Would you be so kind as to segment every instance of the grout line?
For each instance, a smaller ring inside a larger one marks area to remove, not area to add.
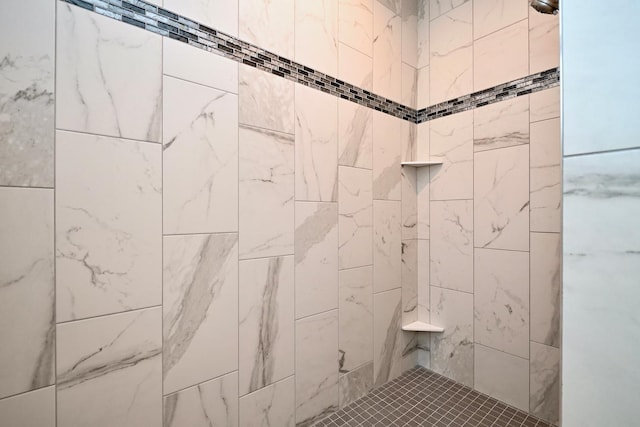
[[[162,308],[162,304],[158,304],[154,305],[148,306],[110,313],[101,314],[87,317],[85,317],[58,322],[56,325],[59,326],[65,325],[77,322],[80,322],[97,319],[121,315],[132,313],[140,311],[149,310],[158,308]]]

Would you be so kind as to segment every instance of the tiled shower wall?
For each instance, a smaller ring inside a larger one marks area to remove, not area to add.
[[[403,235],[405,256],[418,257],[417,272],[403,277],[407,295],[417,288],[417,304],[404,306],[404,323],[420,319],[445,328],[444,334],[418,335],[420,349],[430,348],[430,357],[425,353],[420,359],[434,370],[544,419],[557,423],[559,415],[560,313],[561,273],[561,166],[559,88],[554,88],[418,124],[417,129],[417,159],[425,159],[431,156],[443,159],[443,165],[404,172],[406,186],[417,189],[417,231]],[[420,36],[418,67],[418,107],[430,105],[559,66],[558,17],[536,13],[525,0],[476,0],[472,1],[433,1],[422,12],[418,27],[425,35]]]

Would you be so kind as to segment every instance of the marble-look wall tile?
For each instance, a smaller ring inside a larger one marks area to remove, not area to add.
[[[238,238],[236,233],[230,234],[164,236],[163,253],[164,272],[163,277],[163,353],[164,393],[170,393],[205,381],[236,369],[238,362],[238,324],[227,319],[238,319]]]
[[[171,11],[182,15],[220,31],[236,37],[238,36],[238,0],[163,0],[165,8]]]
[[[372,173],[368,170],[340,166],[339,171],[339,201],[338,205],[339,213],[339,269],[345,269],[373,264],[373,222]]]
[[[364,106],[346,100],[338,99],[338,163],[342,166],[352,166],[360,168],[371,169],[373,166],[373,110]]]
[[[373,2],[376,0],[338,0],[339,24],[339,40],[349,46],[358,50],[368,56],[373,57]]]
[[[339,369],[341,373],[348,373],[360,366],[373,360],[373,344],[372,340],[373,326],[373,270],[371,266],[339,271]]]
[[[473,197],[474,177],[473,132],[473,111],[469,111],[435,120],[430,123],[430,154],[435,158],[441,158],[444,163],[440,166],[433,166],[429,168],[431,176],[430,188],[431,200],[471,199]]]
[[[475,344],[475,366],[474,383],[477,390],[526,412],[529,410],[529,361],[491,348]]]
[[[252,258],[293,254],[294,248],[294,136],[286,134],[241,125],[239,133],[239,150],[240,154],[239,175],[239,244],[241,258]]]
[[[44,0],[8,0],[3,2],[3,12],[0,18],[0,39],[8,41],[0,46],[0,110],[2,114],[0,126],[0,185],[9,186],[53,187],[54,137],[54,95],[55,3]],[[24,28],[29,28],[29,36],[25,37]]]
[[[429,0],[430,14],[431,21],[452,9],[464,4],[470,0]]]
[[[401,276],[402,294],[402,324],[408,324],[419,320],[418,299],[419,288],[418,285],[418,262],[419,250],[418,240],[407,240],[402,242],[402,256],[401,260],[402,264]]]
[[[428,1],[417,1],[417,8],[418,6],[417,15],[418,19],[417,28],[417,59],[416,68],[421,69],[429,65],[430,61],[430,41],[429,37],[430,17],[430,6]]]
[[[297,202],[295,208],[295,307],[296,319],[338,308],[338,205],[333,203]]]
[[[430,319],[430,240],[418,240],[417,257],[417,269],[418,297],[417,301],[418,307],[418,319],[426,321]],[[426,343],[426,348],[430,347],[429,343],[430,339]]]
[[[439,17],[430,22],[430,104],[436,104],[469,93],[473,91],[473,45],[472,22],[472,2],[468,2],[443,14],[434,11],[434,3],[451,3],[456,1],[462,4],[462,0],[437,0],[431,3],[431,18]]]
[[[160,142],[162,127],[162,40],[160,36],[65,3],[59,3],[57,18],[56,95],[56,128],[148,141]]]
[[[414,68],[418,68],[418,26],[419,10],[421,1],[411,0],[401,0],[401,10],[402,26],[401,30],[402,44],[402,62]]]
[[[0,187],[0,258],[3,266],[0,272],[0,334],[2,341],[0,348],[0,398],[47,386],[54,382],[55,317],[54,308],[54,197],[53,190],[13,188]]]
[[[401,99],[401,76],[402,54],[402,19],[400,15],[400,10],[394,11],[388,8],[378,1],[374,1],[373,8],[373,92],[377,94],[399,102]]]
[[[238,374],[234,372],[223,376],[194,386],[169,395],[164,398],[163,425],[167,427],[202,427],[219,426],[238,427]]]
[[[240,262],[239,303],[239,386],[240,395],[244,395],[271,384],[293,374],[294,352],[294,263],[292,255],[287,257],[265,258]]]
[[[532,123],[553,118],[557,118],[560,117],[560,86],[557,87],[534,93],[530,95],[530,122]]]
[[[304,427],[310,426],[316,421],[336,411],[339,405],[338,380],[338,310],[334,310],[296,321],[295,361],[296,365],[296,425]]]
[[[529,9],[529,29],[529,73],[531,74],[559,66],[560,60],[559,16],[555,15],[541,14],[532,9]]]
[[[274,1],[256,0],[239,0],[239,38],[283,57],[294,58],[294,10],[295,4],[294,0],[278,0]]]
[[[240,65],[239,74],[239,122],[243,124],[293,134],[295,130],[294,121],[294,88],[295,84],[288,80],[249,66]]]
[[[402,131],[402,120],[375,110],[373,113],[373,195],[374,199],[383,200],[400,200],[401,196],[401,146],[398,142],[398,138]]]
[[[529,146],[517,146],[507,148],[476,153],[475,157],[474,178],[474,239],[476,247],[499,249],[505,249],[529,251]]]
[[[338,78],[346,82],[367,90],[371,91],[373,87],[373,62],[372,58],[349,46],[343,43],[339,43],[339,47]]]
[[[479,249],[475,250],[474,301],[474,332],[475,342],[504,352],[524,358],[528,358],[529,354],[529,254],[525,252]]]
[[[401,97],[400,101],[402,104],[413,108],[417,108],[417,97],[418,93],[417,84],[417,70],[413,67],[402,62],[401,67]]]
[[[0,422],[8,427],[56,427],[56,420],[55,387],[51,386],[23,394],[0,400]]]
[[[373,255],[374,277],[374,292],[379,292],[401,287],[401,202],[391,201],[379,201],[375,200],[373,204],[373,218],[374,246]]]
[[[157,305],[161,303],[162,248],[161,153],[161,145],[98,136],[58,131],[56,139],[56,315],[59,322]]]
[[[402,183],[402,240],[414,240],[418,238],[418,187],[417,189],[418,182],[417,177],[418,173],[417,168],[407,167],[403,167],[401,175]]]
[[[240,398],[239,402],[240,412],[240,425],[244,427],[261,427],[270,426],[295,427],[295,381],[293,376],[292,376]]]
[[[417,335],[417,342],[418,348],[417,353],[417,365],[423,367],[427,369],[431,369],[431,360],[430,351],[431,343],[430,345],[431,337],[431,333],[422,333]]]
[[[562,174],[561,166],[562,160],[561,127],[560,118],[531,123],[530,166],[530,185],[531,213],[530,223],[531,231],[552,232],[561,232],[562,220],[562,190],[561,186]]]
[[[419,109],[425,108],[431,105],[430,100],[430,66],[426,66],[417,70],[417,81],[416,85],[417,87],[417,91],[416,108]]]
[[[533,415],[545,420],[549,421],[557,425],[559,421],[560,391],[560,360],[561,354],[559,349],[531,342],[530,379],[530,400],[529,407],[530,411]]]
[[[295,2],[295,59],[299,62],[322,72],[333,76],[337,75],[338,66],[338,0],[319,0],[310,2]]]
[[[521,96],[509,100],[496,103],[480,108],[474,110],[474,151],[481,151],[518,145],[529,144],[529,100],[528,96]]]
[[[338,179],[338,97],[298,84],[295,88],[295,152],[296,156],[295,167],[295,192],[296,200],[319,201],[337,201]]]
[[[376,387],[394,379],[400,375],[406,369],[403,365],[403,358],[405,351],[411,346],[411,338],[415,338],[413,333],[403,332],[401,328],[402,324],[402,297],[400,288],[390,291],[374,294],[374,329],[373,333],[374,357],[374,383]]]
[[[414,161],[417,157],[417,125],[408,121],[402,121],[401,140],[401,162],[410,161]]]
[[[473,305],[473,294],[445,289],[431,286],[431,322],[445,329],[443,333],[431,333],[431,369],[436,372],[469,386],[473,388],[474,382]]]
[[[416,150],[416,159],[430,158],[430,129],[431,121],[427,121],[429,122],[424,122],[417,125]]]
[[[238,93],[238,63],[235,61],[176,40],[163,37],[163,73],[167,75],[207,86],[232,93]]]
[[[416,190],[417,194],[417,228],[418,226],[417,235],[418,239],[430,239],[430,203],[430,167],[428,168],[419,168],[417,171],[417,186]]]
[[[457,200],[455,201],[432,201],[431,206],[431,221],[433,225],[431,233],[430,284],[438,287],[473,293],[474,287],[473,279],[474,275],[473,226],[473,200]]]
[[[57,421],[59,426],[72,427],[92,426],[101,427],[113,426],[136,427],[143,425],[156,426],[162,424],[162,309],[158,307],[62,324],[57,326]]]
[[[370,362],[347,374],[340,376],[339,381],[339,404],[340,408],[344,408],[355,401],[363,397],[373,389],[373,362]]]
[[[529,60],[528,53],[528,19],[521,21],[478,40],[474,43],[473,54],[473,90],[477,91],[519,78],[529,74],[528,66]],[[509,4],[515,0],[508,0]]]
[[[475,0],[473,3],[473,15],[474,39],[480,38],[519,21],[526,19],[529,13],[529,0]]]
[[[163,161],[163,232],[167,234],[188,233],[229,232],[238,230],[238,96],[166,76],[164,80]]]
[[[562,248],[561,233],[531,233],[530,241],[531,247],[530,261],[531,269],[530,290],[531,304],[531,340],[549,346],[560,347],[560,327],[562,280]]]

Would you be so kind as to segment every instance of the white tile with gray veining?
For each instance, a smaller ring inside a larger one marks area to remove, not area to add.
[[[474,303],[474,332],[475,342],[494,349],[527,359],[529,355],[529,312],[529,254],[525,252],[479,249],[475,249]]]
[[[162,308],[157,307],[61,324],[57,325],[57,382],[57,425],[73,427],[93,426],[106,427],[115,425],[124,427],[155,426],[162,424]]]
[[[238,4],[239,0],[163,0],[165,8],[200,23],[233,36],[238,36]]]
[[[56,88],[56,128],[132,139],[161,142],[162,120],[162,39],[159,35],[130,26],[66,3],[58,3],[57,25]]]
[[[16,427],[56,427],[56,390],[54,385],[49,387],[41,388],[34,391],[18,395],[0,400],[0,419],[9,426]]]
[[[339,200],[338,204],[339,216],[339,269],[345,269],[373,264],[373,211],[372,188],[372,174],[370,170],[339,166]]]
[[[397,201],[380,201],[376,200],[373,204],[373,230],[374,234],[373,251],[374,279],[374,293],[401,287],[401,202]]]
[[[0,334],[2,341],[0,348],[0,398],[13,395],[53,384],[54,380],[55,323],[54,270],[54,190],[0,187],[0,258],[3,264],[0,274]]]
[[[161,304],[162,251],[161,145],[113,138],[58,131],[56,138],[56,316],[58,322],[118,312]]]
[[[402,297],[400,288],[389,291],[374,294],[374,331],[373,335],[374,355],[374,385],[379,386],[399,376],[405,369],[403,357],[407,351],[414,350],[410,347],[414,342],[414,333],[402,332]]]
[[[538,343],[559,348],[561,328],[560,322],[561,314],[562,272],[562,242],[560,233],[531,233],[530,240],[530,264],[531,268],[530,289],[531,307],[530,322],[531,340]]]
[[[445,289],[431,286],[431,323],[445,328],[444,333],[431,333],[431,369],[454,380],[471,387],[474,385],[474,355],[473,332],[473,295],[469,293]]]
[[[419,257],[419,240],[404,240],[402,243],[402,256],[401,260],[402,264],[402,276],[401,280],[402,290],[402,324],[405,325],[419,320],[418,296],[420,291],[418,279],[418,271],[419,267],[418,263]]]
[[[364,106],[346,100],[338,99],[338,164],[342,166],[350,166],[368,169],[372,169],[373,165],[373,110]]]
[[[475,389],[521,410],[528,412],[529,408],[529,361],[491,348],[475,344],[474,385]]]
[[[401,30],[402,44],[402,57],[403,67],[407,65],[415,69],[418,65],[418,18],[420,5],[424,2],[412,0],[401,0],[401,10],[402,26]]]
[[[407,167],[403,167],[401,172],[402,186],[402,239],[406,240],[410,239],[414,240],[418,238],[418,181],[417,177],[418,173],[417,168]]]
[[[373,271],[372,266],[339,271],[339,278],[339,367],[340,373],[345,374],[350,372],[362,365],[373,360],[373,344],[372,340],[373,324]]]
[[[295,88],[295,190],[296,200],[317,201],[337,201],[338,175],[338,97],[298,84]]]
[[[0,142],[0,185],[17,186],[53,187],[54,127],[54,99],[55,3],[41,0],[8,0],[3,3],[3,12],[0,18],[0,38],[11,42],[0,45]],[[28,38],[23,35],[26,27],[30,29]]]
[[[164,390],[166,394],[200,383],[236,369],[238,362],[238,327],[236,322],[227,323],[228,319],[236,319],[238,315],[238,234],[213,234],[165,236],[163,247],[163,356]]]
[[[239,242],[240,256],[242,259],[293,254],[294,248],[294,140],[293,135],[245,126],[241,126],[239,133]]]
[[[531,231],[550,232],[560,232],[562,228],[562,189],[561,185],[562,177],[562,166],[561,127],[560,118],[531,123],[530,166],[530,189],[531,209],[530,227]]]
[[[401,76],[402,54],[402,19],[400,15],[400,10],[394,11],[388,8],[378,1],[374,1],[373,8],[373,92],[379,95],[399,102],[401,99]]]
[[[560,88],[558,85],[557,87],[537,92],[530,95],[530,122],[532,123],[544,120],[560,117]]]
[[[529,73],[531,74],[559,66],[560,62],[560,44],[559,23],[560,19],[558,15],[553,15],[538,13],[530,7],[529,12]]]
[[[373,111],[373,198],[379,200],[401,200],[401,146],[398,141],[402,131],[402,120],[378,111]]]
[[[296,202],[295,211],[295,296],[296,318],[300,318],[338,308],[338,205],[334,203],[304,202]]]
[[[560,396],[561,390],[560,367],[561,351],[557,348],[551,347],[533,342],[531,342],[530,377],[530,394],[529,409],[532,415],[551,422],[557,425],[560,417]]]
[[[529,100],[528,96],[521,96],[480,108],[474,109],[474,152],[519,145],[529,144]]]
[[[416,68],[419,70],[429,65],[430,61],[430,42],[429,38],[430,36],[429,32],[430,26],[430,6],[428,1],[417,1],[417,17],[418,21],[417,26],[417,40],[416,49],[417,53],[416,60]],[[423,108],[427,105],[419,105],[418,108]],[[428,80],[426,84],[428,88]]]
[[[408,121],[403,121],[402,125],[401,134],[401,162],[410,161],[414,161],[417,157],[417,125]]]
[[[422,68],[417,70],[417,80],[416,85],[417,85],[416,108],[418,109],[427,108],[430,104],[430,66],[426,66]]]
[[[239,292],[239,390],[241,396],[269,385],[293,374],[294,370],[294,261],[293,256],[253,259],[240,261]]]
[[[373,4],[374,0],[338,0],[339,28],[339,41],[371,57],[373,56]]]
[[[473,9],[474,39],[480,38],[512,24],[527,18],[529,13],[529,0],[475,0],[473,3]]]
[[[417,207],[417,239],[428,240],[430,237],[430,207],[431,203],[430,198],[430,170],[432,167],[422,168],[417,169],[416,193],[417,193],[416,201]]]
[[[295,7],[295,60],[300,63],[332,76],[337,75],[338,65],[338,0],[318,0],[311,2],[296,2]]]
[[[239,402],[240,416],[240,425],[244,427],[293,427],[295,423],[295,380],[293,375],[283,380],[240,398]]]
[[[339,379],[339,397],[340,409],[363,397],[373,389],[373,362],[370,362],[344,375],[341,375]]]
[[[411,108],[416,108],[418,88],[417,87],[417,70],[411,66],[404,63],[401,64],[401,103]]]
[[[339,57],[338,66],[338,78],[346,82],[363,89],[371,91],[373,87],[373,62],[372,58],[349,46],[343,43],[339,43],[338,53]]]
[[[321,314],[304,318],[296,321],[295,341],[296,385],[296,425],[304,427],[312,425],[316,421],[336,411],[339,405],[338,386],[338,310],[332,310]]]
[[[177,392],[164,397],[163,402],[163,422],[165,427],[179,427],[183,426],[198,427],[223,426],[238,427],[238,374],[234,372]]]
[[[529,251],[529,148],[525,145],[476,153],[475,157],[474,174],[474,235],[475,247]]]
[[[417,240],[417,285],[418,293],[417,297],[418,319],[424,321],[430,321],[430,240]]]
[[[294,58],[294,0],[279,0],[275,1],[253,0],[239,0],[239,38],[274,53],[287,58]]]
[[[170,77],[164,77],[163,157],[163,230],[164,234],[223,232],[238,231],[238,95],[203,87],[199,85]]]
[[[449,11],[454,8],[456,8],[461,5],[462,5],[470,0],[429,0],[430,16],[432,20]]]
[[[473,200],[457,200],[455,201],[432,201],[431,206],[431,220],[432,224],[431,235],[430,284],[434,286],[472,293],[474,289],[473,279],[474,275],[473,242]]]

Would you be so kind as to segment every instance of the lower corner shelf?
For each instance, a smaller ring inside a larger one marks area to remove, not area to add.
[[[416,321],[409,324],[402,326],[402,330],[407,331],[432,332],[443,332],[445,328],[418,321]]]

